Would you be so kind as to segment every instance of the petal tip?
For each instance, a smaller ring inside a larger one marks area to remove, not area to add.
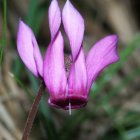
[[[20,17],[19,20],[19,24],[20,24],[24,23]]]
[[[61,31],[59,31],[58,34],[58,36],[62,39],[63,39]]]
[[[52,4],[58,5],[58,1],[56,0],[52,0],[51,3]]]
[[[108,47],[108,48],[112,48],[112,49],[114,48],[114,49],[117,49],[117,46],[118,46],[118,40],[119,40],[119,37],[116,34],[113,34],[113,35],[109,35],[103,38],[104,38],[97,42],[98,43],[101,45]],[[100,43],[101,43],[101,44]]]
[[[80,13],[77,10],[72,4],[69,0],[67,0],[62,11],[62,20],[64,28],[65,31],[68,37],[70,45],[72,51],[72,55],[74,61],[75,60],[78,54],[82,44],[84,32],[84,20]],[[77,37],[78,35],[78,39]]]
[[[84,20],[82,16],[78,11],[69,0],[67,0],[65,4],[62,12],[62,17],[64,13],[65,15],[66,10],[73,12],[72,13],[77,15],[78,16],[77,19],[78,20],[82,23],[84,24]]]
[[[118,35],[114,34],[110,35],[109,35],[105,38],[109,38],[107,39],[110,40],[112,42],[116,42],[117,43],[119,38]]]
[[[115,50],[114,55],[114,59],[113,63],[116,62],[120,61],[119,60],[119,55],[117,51],[118,45],[117,46],[119,38],[118,35],[115,34],[111,35],[108,36],[110,41],[110,44],[115,44],[111,46],[114,46],[114,52]]]
[[[31,30],[29,26],[22,21],[24,20],[19,19],[18,29],[18,33],[20,31],[24,31],[25,30],[29,32],[31,32]]]
[[[66,3],[67,4],[71,4],[69,0],[67,0]]]
[[[22,21],[24,20],[19,19],[19,27],[24,26],[28,26]]]
[[[51,39],[53,39],[58,31],[61,23],[61,14],[60,9],[58,3],[58,1],[56,0],[52,0],[48,11],[49,20],[49,24],[51,35]]]

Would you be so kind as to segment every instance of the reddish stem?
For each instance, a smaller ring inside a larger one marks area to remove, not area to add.
[[[43,95],[45,89],[45,85],[42,81],[42,83],[38,91],[38,93],[34,100],[34,101],[29,112],[27,120],[25,125],[24,130],[22,137],[22,140],[27,140],[29,136],[33,123],[38,109],[40,100],[41,100],[41,98]]]

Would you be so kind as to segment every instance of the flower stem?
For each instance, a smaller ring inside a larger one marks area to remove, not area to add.
[[[27,120],[25,125],[24,130],[22,137],[22,140],[27,140],[31,130],[35,117],[39,106],[39,101],[40,103],[41,98],[43,95],[45,89],[45,85],[42,81],[40,88],[39,88],[37,96],[36,96],[29,112]]]

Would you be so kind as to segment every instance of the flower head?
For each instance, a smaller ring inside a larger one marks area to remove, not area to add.
[[[50,94],[50,97],[48,101],[50,105],[54,106],[58,108],[67,109],[71,108],[74,109],[84,107],[88,101],[88,97],[92,84],[103,69],[108,66],[108,65],[118,61],[119,58],[117,52],[117,47],[118,37],[115,35],[110,35],[102,39],[92,46],[91,50],[89,52],[86,57],[83,50],[83,46],[82,41],[83,43],[84,27],[84,21],[82,17],[78,11],[74,7],[69,0],[67,0],[61,13],[57,0],[52,0],[51,4],[49,8],[49,25],[51,36],[51,40],[48,46],[45,56],[43,60],[36,40],[33,33],[30,28],[21,21],[20,20],[17,38],[17,46],[19,54],[22,60],[28,68],[34,75],[43,79]],[[71,49],[71,55],[64,55],[64,43],[62,35],[60,29],[61,21],[69,41]]]

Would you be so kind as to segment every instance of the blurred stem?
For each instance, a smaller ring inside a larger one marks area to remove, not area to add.
[[[6,13],[7,5],[7,0],[4,0],[4,6],[3,4],[4,10],[4,16],[3,14],[4,18],[4,23],[3,27],[4,31],[4,38],[6,38],[6,32],[7,20],[7,11]]]
[[[4,48],[6,45],[6,33],[7,19],[7,11],[6,13],[7,7],[7,0],[4,0],[3,5],[3,14],[4,12],[3,17],[4,17],[3,20],[3,36],[1,42],[0,56],[0,63],[2,63],[3,56]]]
[[[29,112],[29,114],[25,125],[23,134],[22,139],[23,140],[27,140],[31,130],[35,117],[39,106],[39,101],[40,103],[41,98],[43,95],[45,89],[45,85],[44,82],[42,82],[40,87],[38,91],[38,93],[35,99],[34,100],[34,101]]]

